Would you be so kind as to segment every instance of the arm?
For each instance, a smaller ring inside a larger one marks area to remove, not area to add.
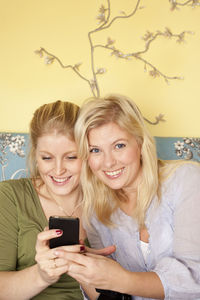
[[[52,237],[52,231],[48,236],[48,232],[39,234],[37,244],[37,254],[38,264],[28,267],[23,270],[17,270],[18,266],[18,247],[22,246],[18,244],[18,233],[20,229],[18,226],[18,211],[16,201],[16,192],[13,188],[12,183],[8,182],[1,182],[0,185],[0,259],[0,299],[8,300],[17,299],[23,300],[31,298],[39,293],[52,283],[57,281],[60,275],[62,273],[66,272],[66,268],[63,270],[53,270],[52,265],[48,265],[47,263],[51,257],[49,256],[51,252],[47,246],[47,242],[48,238]],[[19,198],[25,196],[20,192],[18,196]],[[53,234],[55,238],[55,233],[53,233]],[[60,273],[54,273],[57,272],[62,272]],[[33,242],[33,247],[35,246]],[[31,266],[32,261],[30,263]]]
[[[124,269],[114,261],[104,258],[92,256],[88,254],[84,257],[68,256],[69,274],[81,282],[86,282],[90,285],[104,289],[109,289],[138,296],[150,298],[162,298],[183,299],[187,300],[200,298],[200,279],[199,275],[200,265],[200,240],[199,236],[200,230],[200,220],[199,216],[200,206],[200,170],[198,166],[181,166],[177,171],[173,179],[173,183],[174,189],[172,194],[174,195],[173,233],[173,245],[172,254],[162,258],[157,262],[155,268],[149,272],[131,272]],[[169,200],[173,203],[173,198]]]
[[[4,271],[0,272],[0,289],[3,300],[11,300],[17,299],[24,300],[29,299],[38,294],[43,290],[54,283],[58,281],[59,277],[67,271],[68,267],[65,259],[59,258],[55,259],[54,250],[60,248],[49,249],[48,243],[49,239],[58,237],[58,236],[62,235],[55,230],[46,230],[38,234],[36,245],[36,257],[35,257],[37,264],[20,271],[10,271],[8,272]],[[65,246],[65,251],[69,251],[69,253],[80,253],[81,249],[81,245],[76,245],[72,246]]]
[[[164,292],[162,284],[159,278],[156,273],[152,272],[131,272],[124,269],[120,264],[113,260],[109,258],[99,255],[88,253],[85,255],[74,253],[68,253],[61,250],[56,250],[55,253],[58,257],[68,260],[68,269],[67,273],[78,281],[82,284],[85,284],[95,288],[99,288],[104,289],[117,291],[121,293],[125,293],[138,296],[152,298],[160,299],[164,299]]]
[[[37,265],[35,265],[20,271],[1,271],[0,274],[0,299],[7,300],[14,300],[18,299],[23,300],[29,299],[38,294],[49,285],[46,283],[39,277]]]
[[[87,243],[88,247],[86,247],[86,252],[103,255],[108,255],[112,253],[116,250],[115,246],[107,247],[109,248],[104,248],[103,252],[101,252],[101,249],[103,249],[103,245],[98,234],[97,233],[95,229],[92,225],[90,226],[86,225],[83,221],[84,229],[87,233]],[[97,293],[94,287],[83,282],[79,282],[81,286],[82,291],[84,296],[84,299],[96,300],[98,298],[99,294],[100,293]],[[89,248],[92,246],[94,248]]]
[[[90,246],[88,241],[86,238],[86,245],[84,245],[84,240],[79,242],[85,247],[85,252],[100,255],[107,256],[111,254],[116,251],[116,247],[113,245],[103,248],[103,244],[102,243],[99,239],[99,237],[96,231],[93,227],[89,227],[91,228],[87,229],[87,233],[89,237],[90,241],[92,241],[93,246],[96,246],[97,249],[92,248],[88,247]],[[81,289],[83,293],[84,297],[84,299],[96,300],[98,298],[99,294],[100,293],[97,293],[94,287],[85,283],[81,282]],[[70,252],[69,251],[68,247],[63,247],[63,251],[64,249],[66,252]]]
[[[16,271],[17,265],[17,260],[18,224],[17,211],[14,199],[12,190],[9,184],[1,183],[0,188],[0,254],[0,299],[8,300],[17,299],[29,299],[38,293],[47,286],[41,280],[39,276],[38,271],[37,265],[33,266],[21,271]]]
[[[95,288],[88,284],[81,282],[80,282],[82,290],[83,290],[84,295],[88,300],[87,296],[88,296],[90,300],[94,300],[98,298],[99,294],[99,293],[96,292]],[[110,246],[105,248],[99,249],[94,249],[87,247],[86,246],[86,251],[89,253],[93,253],[95,254],[102,255],[106,256],[112,254],[114,251],[115,253],[116,247],[114,246]]]
[[[157,264],[154,270],[159,276],[164,286],[166,297],[179,298],[186,300],[200,298],[200,250],[200,219],[199,215],[200,207],[200,167],[190,164],[188,165],[184,165],[178,168],[172,180],[173,186],[173,193],[171,189],[171,194],[174,195],[174,200],[169,200],[174,202],[174,216],[173,225],[174,223],[173,247],[171,256],[162,258]]]
[[[95,288],[107,289],[129,294],[160,299],[164,298],[164,293],[162,284],[158,276],[153,272],[146,273],[140,272],[131,272],[126,270],[113,260],[104,256],[113,253],[116,249],[114,245],[100,250],[96,250],[87,248],[87,252],[83,255],[69,253],[56,249],[54,254],[68,260],[68,274],[76,279],[81,285],[89,296],[91,296],[87,290],[87,286],[91,290]],[[103,245],[95,229],[92,226],[87,229],[87,234],[93,246],[98,248],[103,246]],[[89,299],[97,299],[92,297]]]
[[[93,253],[95,254],[107,256],[111,254],[116,251],[116,247],[114,245],[106,247],[106,248],[99,249],[99,246],[102,245],[98,243],[98,249],[94,249],[89,247],[88,240],[87,243],[88,247],[85,246],[85,249],[87,253]],[[81,289],[83,293],[84,297],[85,300],[88,299],[92,300],[96,300],[98,298],[99,294],[100,293],[97,293],[95,288],[90,285],[84,283],[80,283],[81,285]],[[83,242],[82,244],[84,244]],[[91,238],[91,235],[90,236]]]

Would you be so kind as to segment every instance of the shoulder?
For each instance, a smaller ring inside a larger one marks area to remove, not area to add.
[[[177,166],[176,167],[165,182],[163,183],[162,187],[162,191],[165,196],[166,199],[170,200],[171,206],[173,202],[175,206],[184,201],[193,201],[190,199],[196,199],[196,201],[200,201],[200,165],[192,163],[187,162],[181,164]]]
[[[183,182],[192,182],[192,181],[196,182],[200,182],[200,164],[194,163],[187,163],[189,162],[181,164],[180,164],[171,175],[171,179],[180,183]]]
[[[27,205],[26,204],[27,199],[35,199],[34,195],[34,187],[33,187],[31,179],[25,178],[20,178],[22,179],[9,180],[1,182],[0,183],[0,206],[1,214],[9,215],[7,214],[11,213],[14,213],[16,210],[20,210]],[[29,200],[29,205],[31,208],[31,203]]]
[[[10,188],[8,187],[12,188],[16,188],[19,187],[26,185],[30,185],[31,181],[29,178],[21,178],[19,179],[12,179],[4,181],[1,181],[0,184],[0,189],[7,188],[5,187]]]
[[[19,179],[16,179],[4,181],[0,182],[0,195],[2,196],[3,194],[8,196],[11,194],[18,195],[16,194],[22,193],[26,190],[26,186],[28,188],[33,188],[31,181],[29,178],[23,178]]]

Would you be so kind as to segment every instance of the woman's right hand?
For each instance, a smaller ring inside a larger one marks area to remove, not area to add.
[[[68,266],[65,259],[61,258],[58,258],[54,255],[55,249],[50,249],[49,246],[49,241],[50,239],[58,237],[62,235],[62,231],[53,229],[50,230],[46,229],[44,231],[39,233],[37,237],[36,246],[36,254],[35,259],[37,263],[38,267],[38,271],[41,278],[46,284],[50,285],[58,281],[61,275],[67,272],[68,268]],[[75,245],[73,246],[64,246],[66,247],[68,252],[80,252],[82,246],[80,245]],[[58,247],[61,248],[63,247]]]

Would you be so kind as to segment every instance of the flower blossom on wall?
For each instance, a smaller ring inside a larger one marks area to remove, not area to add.
[[[198,161],[200,161],[200,138],[191,138],[185,137],[184,139],[183,137],[183,141],[178,141],[174,143],[175,151],[177,157],[189,160],[194,159]]]
[[[5,169],[8,165],[8,158],[9,152],[22,158],[26,157],[25,156],[25,152],[23,148],[25,147],[25,139],[23,135],[14,135],[10,133],[0,133],[0,160],[2,175],[2,180],[5,180]]]

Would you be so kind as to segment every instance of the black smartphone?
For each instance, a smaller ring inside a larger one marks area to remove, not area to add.
[[[51,248],[60,247],[58,246],[72,245],[79,244],[79,218],[75,218],[58,216],[50,216],[49,221],[49,229],[61,229],[64,233],[59,237],[54,238],[49,240],[49,247]]]

